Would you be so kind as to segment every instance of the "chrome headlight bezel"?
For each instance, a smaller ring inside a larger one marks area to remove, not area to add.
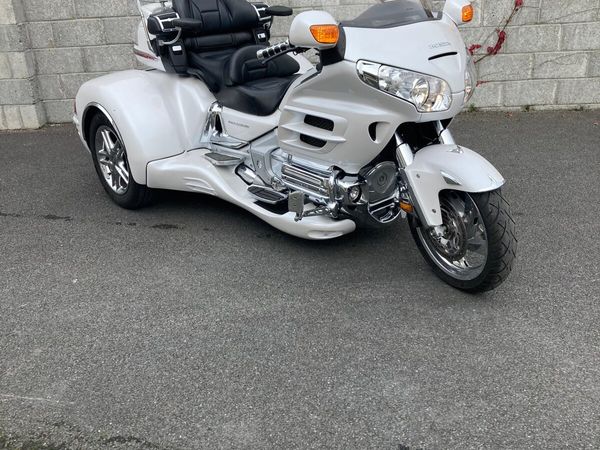
[[[372,62],[361,60],[357,62],[356,68],[359,78],[368,85],[413,104],[419,112],[424,113],[448,111],[452,104],[452,92],[448,83],[440,78],[404,69]]]

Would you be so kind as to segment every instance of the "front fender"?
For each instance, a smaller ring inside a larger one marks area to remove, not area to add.
[[[173,156],[195,147],[200,140],[208,109],[215,99],[204,84],[193,78],[184,78],[177,75],[156,71],[129,70],[115,73],[94,79],[82,85],[76,97],[78,116],[82,137],[87,140],[88,113],[96,107],[109,117],[117,129],[126,147],[130,168],[135,181],[140,184],[146,184],[146,167],[148,162]]]
[[[423,148],[417,152],[412,163],[404,170],[406,178],[410,188],[412,198],[420,218],[428,226],[437,226],[442,225],[442,217],[440,209],[439,193],[444,190],[453,190],[474,193],[488,192],[499,188],[505,183],[505,179],[491,163],[475,152],[467,148],[453,144],[451,145],[434,145]]]

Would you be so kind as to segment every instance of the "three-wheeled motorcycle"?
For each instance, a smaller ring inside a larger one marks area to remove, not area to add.
[[[133,209],[146,205],[154,188],[188,191],[216,196],[242,207],[282,231],[305,239],[331,239],[353,232],[357,226],[383,227],[407,217],[417,246],[436,274],[452,286],[469,291],[492,290],[507,278],[515,257],[516,241],[509,207],[500,190],[506,180],[489,162],[475,152],[455,142],[448,126],[473,94],[477,82],[475,68],[457,27],[473,19],[473,6],[466,0],[447,0],[442,11],[434,13],[427,0],[396,0],[375,4],[353,20],[339,23],[325,11],[307,11],[294,16],[287,40],[271,45],[271,26],[275,17],[292,15],[291,8],[241,0],[181,0],[151,2],[138,0],[141,19],[133,52],[146,69],[117,72],[85,83],[77,94],[74,121],[85,146],[89,149],[99,178],[109,196],[121,207]],[[316,65],[305,56],[308,50],[316,54]]]

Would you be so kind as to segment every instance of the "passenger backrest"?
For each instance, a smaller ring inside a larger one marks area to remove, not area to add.
[[[183,18],[190,18],[202,20],[203,28],[201,32],[186,35],[183,40],[187,50],[193,52],[202,52],[227,48],[234,48],[255,43],[254,30],[262,26],[256,9],[245,0],[173,0],[173,9]]]

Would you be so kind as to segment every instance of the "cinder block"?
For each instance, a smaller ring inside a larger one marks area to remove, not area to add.
[[[287,38],[289,34],[289,30],[294,17],[299,13],[303,11],[297,7],[294,11],[294,16],[286,17],[277,17],[274,21],[271,30],[271,35],[275,38],[279,37],[283,37]]]
[[[33,54],[30,50],[25,52],[12,52],[7,54],[13,78],[29,78],[35,74],[35,66]]]
[[[72,121],[73,109],[73,100],[67,100],[43,101],[46,117],[47,123],[64,123]]]
[[[484,83],[477,88],[472,98],[469,102],[468,106],[483,107],[497,107],[501,105],[502,99],[502,83],[494,82]]]
[[[106,17],[131,16],[139,13],[136,4],[135,0],[74,0],[76,12],[78,17],[93,17],[97,18]]]
[[[572,0],[566,1],[548,0],[544,0],[540,18],[540,22],[553,23],[583,22],[596,20],[598,12],[600,8],[600,4],[598,0]]]
[[[69,21],[60,21],[52,23],[53,34],[57,47],[72,47],[83,46],[100,45],[105,43],[103,23],[101,20],[71,20]]]
[[[591,78],[587,79],[560,80],[558,85],[557,104],[574,104],[578,105],[585,104],[595,104],[600,103],[600,78]]]
[[[134,17],[125,17],[106,19],[104,21],[105,36],[107,44],[133,44],[138,27],[141,21],[140,17]]]
[[[0,53],[0,79],[5,79],[12,78],[12,73],[10,63],[8,57],[9,53]]]
[[[534,59],[533,78],[562,78],[585,77],[588,63],[588,55],[584,53],[558,52],[560,53],[539,53],[535,55]]]
[[[17,18],[16,18],[12,2],[12,0],[0,0],[0,24],[17,24]]]
[[[84,71],[82,52],[80,48],[64,48],[62,49],[42,49],[34,51],[37,73],[41,75],[48,74],[54,74],[82,72]]]
[[[12,130],[22,129],[23,127],[20,112],[20,106],[12,106],[6,105],[1,109],[3,109],[5,125],[5,129]]]
[[[37,77],[39,100],[51,100],[64,99],[67,97],[64,92],[63,88],[62,88],[59,75],[41,75]]]
[[[35,102],[35,94],[32,81],[27,79],[5,79],[0,81],[0,104],[9,105],[32,104]]]
[[[568,24],[562,25],[563,28],[561,49],[566,50],[596,50],[600,48],[600,21],[595,22],[575,24]]]
[[[498,27],[508,19],[515,4],[515,0],[485,0],[483,4],[483,25],[486,26]],[[533,24],[538,23],[538,17],[540,9],[540,0],[525,0],[524,5],[513,17],[511,24],[516,25]]]
[[[24,7],[23,0],[12,0],[12,3],[13,14],[17,24],[26,22],[25,10]],[[7,1],[10,5],[11,1],[11,0],[4,0]]]
[[[509,55],[499,54],[493,56],[487,57],[478,64],[478,68],[480,80],[491,81],[519,80],[528,79],[530,76],[532,65],[533,55],[527,54]]]
[[[322,9],[326,9],[330,6],[335,6],[343,4],[348,4],[359,3],[366,4],[370,2],[367,0],[287,0],[287,5],[295,9],[298,8],[307,8]],[[279,18],[275,18],[276,21]],[[276,4],[280,4],[279,2]]]
[[[0,52],[7,51],[24,51],[28,46],[27,37],[23,23],[18,25],[0,25]]]
[[[26,25],[30,43],[32,49],[55,47],[56,46],[53,33],[52,26],[52,22],[31,22]]]
[[[477,44],[482,46],[480,49],[476,50],[475,54],[485,54],[487,46],[493,45],[492,42],[497,35],[494,28],[490,27],[481,27],[467,28],[461,27],[460,30],[464,41],[467,47],[469,47],[474,44]]]
[[[593,77],[600,77],[600,51],[596,51],[589,54],[588,76]]]
[[[82,84],[90,80],[98,77],[103,75],[103,73],[80,73],[78,74],[65,74],[60,76],[62,89],[63,89],[65,99],[66,98],[74,98]]]
[[[78,72],[99,72],[125,70],[135,67],[135,59],[131,45],[111,45],[100,47],[89,47],[83,48],[85,63],[85,69]]]
[[[30,129],[36,129],[42,127],[46,122],[45,112],[41,103],[37,103],[33,105],[24,105],[19,107],[23,128]]]
[[[557,82],[553,80],[530,80],[526,81],[512,81],[504,83],[503,106],[516,106],[539,105],[546,105],[554,103],[554,100],[557,86]]]
[[[72,0],[26,0],[24,4],[25,8],[25,14],[28,21],[37,21],[56,20],[71,19],[75,17],[75,12]]]
[[[503,50],[505,53],[520,53],[539,52],[558,51],[560,48],[560,25],[531,25],[529,26],[508,27],[506,31],[507,37]]]

